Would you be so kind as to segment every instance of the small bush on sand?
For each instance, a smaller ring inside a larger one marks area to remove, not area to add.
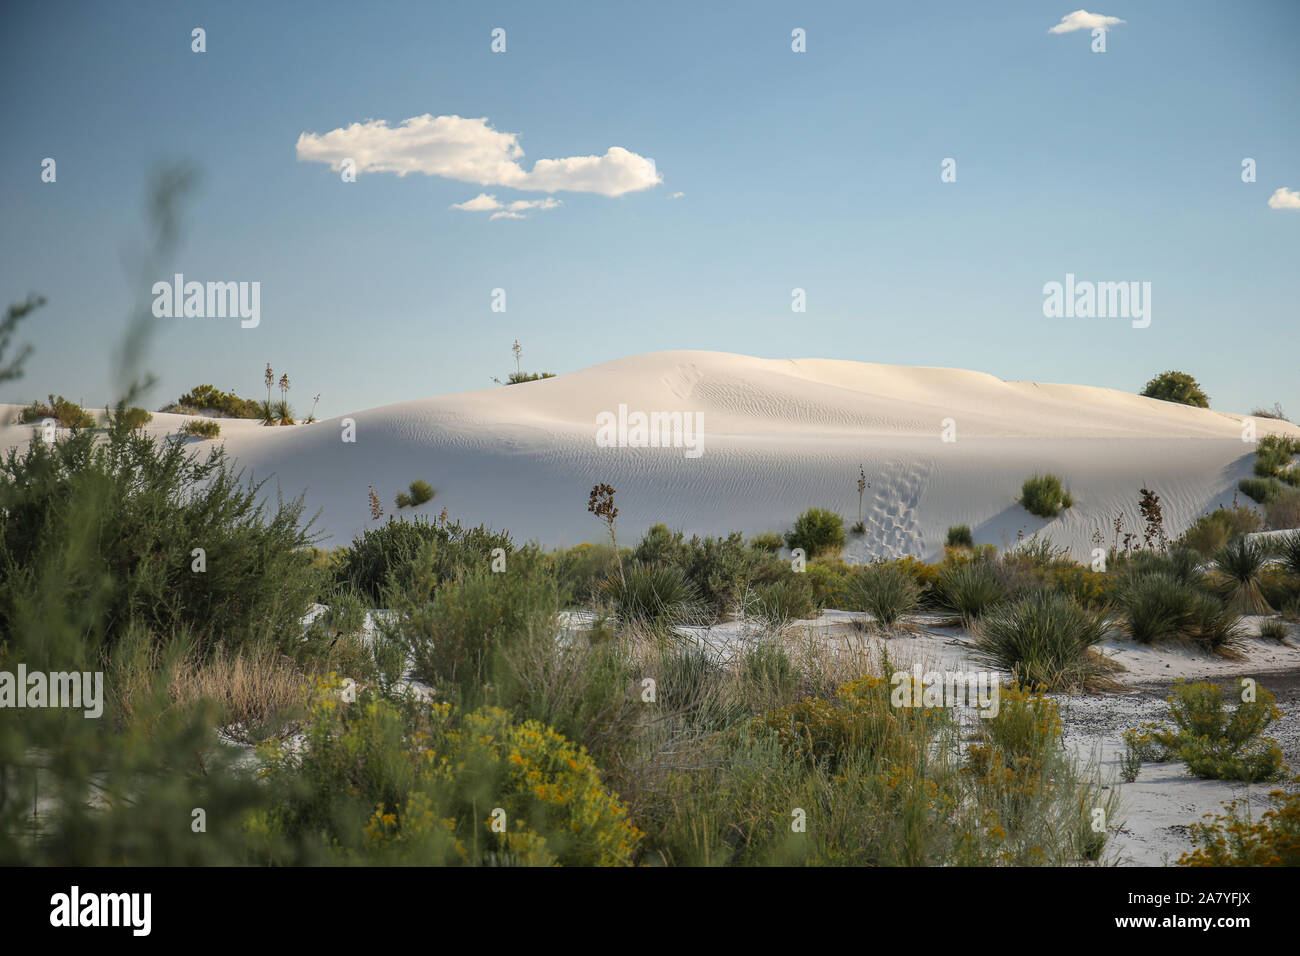
[[[1233,506],[1216,508],[1213,512],[1199,517],[1184,533],[1176,543],[1194,550],[1205,557],[1212,555],[1234,538],[1243,534],[1256,532],[1262,529],[1263,523],[1258,512],[1251,508],[1234,502]]]
[[[941,571],[937,585],[938,598],[942,605],[958,613],[968,625],[992,606],[1007,599],[1008,593],[995,565],[984,561],[971,561],[949,565]]]
[[[1290,630],[1286,622],[1280,619],[1268,619],[1261,623],[1259,629],[1259,635],[1261,638],[1278,641],[1282,641],[1286,639]]]
[[[1060,479],[1052,474],[1036,474],[1023,482],[1020,502],[1024,508],[1032,514],[1045,518],[1054,518],[1062,508],[1068,509],[1073,503],[1071,495],[1064,490]]]
[[[1141,394],[1141,396],[1203,408],[1209,408],[1209,399],[1198,383],[1189,373],[1171,370],[1159,374],[1149,380]]]
[[[188,436],[209,439],[217,437],[220,433],[220,424],[213,419],[196,419],[184,423],[180,429],[181,433]]]
[[[410,483],[408,491],[398,493],[395,502],[398,508],[411,507],[417,507],[433,499],[436,493],[426,480],[418,479]]]
[[[209,384],[197,386],[178,398],[176,402],[163,407],[160,411],[187,414],[208,414],[231,418],[256,419],[261,417],[259,403],[253,400],[243,399],[232,393],[227,393]]]
[[[1153,573],[1130,578],[1118,590],[1118,602],[1124,629],[1130,638],[1140,643],[1151,644],[1175,640],[1188,640],[1212,651],[1228,650],[1241,640],[1239,616],[1221,604],[1215,597],[1164,573]]]
[[[1224,708],[1224,688],[1212,683],[1179,681],[1168,700],[1173,726],[1149,723],[1124,733],[1125,743],[1144,759],[1160,762],[1175,760],[1184,762],[1192,774],[1201,778],[1252,782],[1277,778],[1283,774],[1282,753],[1275,740],[1261,736],[1265,727],[1282,717],[1272,694],[1261,686],[1238,682],[1235,708]],[[1248,688],[1255,692],[1248,696]]]
[[[851,582],[850,589],[855,605],[869,612],[882,629],[891,630],[901,621],[917,609],[921,590],[912,576],[895,562],[879,561],[863,567]]]
[[[947,531],[946,544],[949,547],[960,548],[973,548],[974,544],[971,530],[968,525],[963,524],[949,527]]]
[[[638,623],[653,629],[668,628],[693,620],[698,614],[698,594],[681,569],[674,566],[634,561],[627,569],[624,576],[610,575],[603,584],[601,594],[612,606],[620,621],[625,624]]]
[[[92,415],[80,406],[61,396],[56,397],[50,394],[48,404],[35,401],[20,412],[19,423],[36,423],[48,419],[54,419],[61,427],[85,429],[97,427]]]
[[[1300,527],[1300,490],[1293,488],[1286,488],[1265,505],[1266,525],[1271,530],[1286,530]]]
[[[811,558],[828,551],[841,548],[845,540],[845,535],[842,517],[829,509],[811,508],[804,512],[797,518],[793,529],[785,534],[785,542],[790,549],[802,548],[806,556]]]
[[[105,420],[110,425],[120,419],[127,428],[141,429],[153,419],[152,414],[142,407],[125,407],[119,411],[105,409]]]
[[[1103,613],[1084,609],[1067,597],[1048,591],[1040,591],[1009,604],[991,609],[978,622],[974,654],[979,661],[1012,673],[1018,682],[1030,686],[1042,685],[1049,690],[1077,690],[1094,684],[1106,673],[1105,660],[1090,649],[1105,638],[1111,623]]]
[[[753,603],[753,614],[771,627],[780,629],[794,621],[812,618],[818,614],[812,595],[812,588],[804,576],[792,574],[786,578],[760,586],[756,591]]]

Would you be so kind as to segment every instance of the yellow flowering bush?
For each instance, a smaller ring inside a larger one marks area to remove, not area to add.
[[[1300,866],[1300,793],[1275,790],[1269,794],[1270,807],[1258,821],[1252,821],[1242,811],[1243,801],[1235,800],[1226,806],[1227,814],[1215,815],[1210,822],[1201,822],[1193,826],[1191,836],[1195,850],[1182,856],[1177,863],[1183,866]],[[1300,784],[1300,776],[1291,783]]]

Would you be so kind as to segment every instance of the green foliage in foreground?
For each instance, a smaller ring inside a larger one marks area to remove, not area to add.
[[[1139,729],[1125,732],[1125,744],[1136,759],[1158,761],[1178,760],[1185,763],[1192,774],[1202,778],[1252,782],[1277,778],[1283,775],[1282,753],[1275,740],[1262,736],[1263,729],[1281,717],[1272,694],[1252,681],[1237,681],[1235,706],[1231,709],[1224,707],[1224,688],[1205,681],[1191,683],[1179,681],[1168,701],[1173,725],[1145,724]]]

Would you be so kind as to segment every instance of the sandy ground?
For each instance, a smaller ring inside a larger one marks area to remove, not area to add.
[[[1241,441],[1244,416],[1171,404],[1103,388],[1004,381],[980,372],[821,360],[765,360],[727,353],[684,351],[631,356],[539,382],[401,402],[303,426],[264,428],[255,422],[222,420],[222,442],[253,478],[270,478],[267,494],[303,492],[327,544],[340,544],[370,525],[367,491],[372,484],[391,513],[395,494],[420,477],[439,491],[433,502],[401,514],[437,514],[445,506],[454,520],[509,529],[517,541],[536,540],[548,548],[602,539],[603,528],[586,510],[588,491],[599,481],[616,487],[620,541],[635,541],[652,523],[663,522],[692,534],[784,530],[808,506],[832,507],[851,524],[857,519],[859,465],[870,484],[861,502],[866,534],[851,537],[845,554],[852,560],[911,553],[928,560],[940,555],[948,526],[968,523],[978,542],[1003,546],[1041,530],[1085,558],[1099,529],[1110,544],[1114,516],[1123,510],[1134,527],[1139,488],[1151,487],[1162,497],[1167,529],[1177,532],[1206,510],[1231,501],[1238,480],[1250,474],[1254,446]],[[624,405],[631,411],[695,413],[703,430],[700,457],[687,457],[685,448],[598,447],[596,417]],[[1051,521],[1033,517],[1015,502],[1024,478],[1043,469],[1057,473],[1073,493],[1076,505]],[[30,426],[0,427],[0,449],[30,440]],[[1254,418],[1257,434],[1300,434],[1296,425]],[[154,433],[174,432],[184,417],[155,414]],[[348,419],[355,423],[355,443],[342,440]]]

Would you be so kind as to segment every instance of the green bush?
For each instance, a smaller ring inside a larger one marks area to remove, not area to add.
[[[314,537],[302,523],[302,497],[268,511],[260,501],[263,483],[245,486],[218,446],[201,460],[176,442],[158,441],[120,421],[98,442],[93,432],[80,431],[57,443],[34,442],[21,454],[11,450],[0,468],[0,633],[39,635],[48,624],[36,614],[33,595],[45,587],[62,596],[60,614],[81,622],[89,638],[111,644],[133,626],[166,636],[186,632],[202,648],[220,640],[232,649],[255,639],[284,640],[293,633],[319,585],[309,549]],[[65,568],[63,555],[71,548],[88,548],[81,566]]]
[[[428,582],[429,591],[463,571],[489,568],[493,550],[499,548],[508,555],[515,549],[508,533],[492,531],[484,526],[464,529],[457,521],[444,524],[432,523],[421,517],[411,521],[399,520],[390,516],[389,521],[377,528],[365,530],[339,552],[334,571],[335,584],[353,589],[373,606],[379,606],[383,589],[389,574],[398,567],[409,562],[426,541],[437,544],[433,578]]]
[[[681,569],[672,565],[652,564],[635,561],[626,569],[625,575],[610,574],[600,592],[612,605],[620,621],[627,623],[635,622],[654,628],[667,628],[694,620],[698,615],[698,593]]]
[[[115,421],[120,418],[128,428],[142,428],[152,420],[154,416],[145,409],[140,407],[131,407],[123,408],[120,412],[116,412],[111,409],[106,409],[106,421],[110,426]]]
[[[814,618],[818,612],[812,593],[812,587],[803,575],[792,574],[786,578],[764,585],[757,589],[754,602],[754,615],[772,627],[781,628],[793,621]]]
[[[399,492],[396,498],[397,507],[417,507],[433,499],[436,492],[428,482],[422,479],[418,479],[410,483],[408,492]]]
[[[856,605],[870,612],[879,626],[891,631],[899,621],[916,611],[922,591],[912,576],[895,562],[879,561],[862,567],[849,586]]]
[[[380,632],[388,639],[406,646],[413,662],[412,671],[417,678],[433,686],[438,697],[471,708],[492,700],[488,687],[501,689],[506,680],[506,664],[513,650],[543,636],[553,640],[558,631],[559,596],[548,562],[532,547],[521,548],[510,555],[505,572],[495,572],[484,566],[461,571],[454,580],[437,587],[433,583],[441,571],[442,554],[436,539],[424,542],[410,561],[396,569],[385,592],[385,602],[394,613],[380,623]]]
[[[784,546],[784,539],[778,532],[761,532],[750,539],[749,548],[776,556],[780,551]]]
[[[845,536],[842,517],[829,509],[811,508],[804,512],[797,518],[793,529],[785,534],[786,545],[791,549],[802,548],[807,557],[811,558],[828,551],[841,548],[845,540]]]
[[[633,552],[633,560],[648,564],[658,564],[682,567],[686,564],[689,546],[684,543],[682,532],[670,530],[665,524],[660,523],[650,527]]]
[[[562,590],[562,599],[565,605],[589,603],[598,596],[599,589],[610,573],[616,573],[618,565],[614,548],[608,544],[585,543],[572,547],[555,551],[552,556],[555,565],[558,582]]]
[[[1140,643],[1153,644],[1169,640],[1188,640],[1211,650],[1229,647],[1240,640],[1239,616],[1220,604],[1218,600],[1194,586],[1164,573],[1151,573],[1130,578],[1120,588],[1117,596],[1125,630],[1132,639]]]
[[[61,396],[56,397],[51,393],[48,404],[34,401],[20,412],[18,422],[23,423],[41,422],[46,419],[53,419],[64,428],[90,429],[96,427],[96,423],[92,415],[80,406]]]
[[[1025,509],[1036,516],[1047,518],[1054,518],[1062,508],[1072,507],[1072,498],[1063,488],[1059,478],[1051,474],[1040,475],[1036,474],[1023,482],[1020,502]]]
[[[241,398],[234,394],[222,391],[209,384],[197,386],[181,396],[173,403],[159,410],[163,412],[178,412],[184,414],[210,414],[232,418],[249,419],[257,419],[262,417],[260,406],[257,401]]]
[[[217,437],[220,433],[220,424],[212,419],[197,419],[183,423],[180,430],[182,434],[190,436],[210,439]]]
[[[1261,623],[1259,630],[1259,636],[1262,638],[1279,641],[1285,640],[1289,633],[1289,628],[1283,620],[1279,619],[1271,619]]]
[[[1260,504],[1267,505],[1287,490],[1286,486],[1274,477],[1252,477],[1241,479],[1238,484],[1239,490],[1248,497]]]
[[[1263,523],[1258,513],[1249,507],[1235,504],[1231,507],[1220,507],[1196,520],[1175,543],[1206,556],[1212,555],[1237,536],[1262,530]]]
[[[968,525],[949,526],[947,533],[946,544],[948,547],[973,548],[974,544],[972,533]]]
[[[1068,598],[1050,591],[1040,591],[1004,606],[992,608],[980,619],[973,655],[981,662],[1010,672],[1018,682],[1027,686],[1043,686],[1050,690],[1074,690],[1086,687],[1104,674],[1104,661],[1089,650],[1104,639],[1111,624],[1104,613],[1085,609]]]
[[[1282,716],[1272,694],[1261,686],[1253,686],[1254,700],[1247,700],[1247,682],[1239,682],[1236,706],[1232,710],[1225,709],[1223,688],[1213,683],[1179,681],[1168,699],[1173,725],[1144,724],[1141,729],[1125,731],[1126,745],[1144,760],[1184,762],[1193,775],[1202,778],[1252,782],[1277,778],[1283,774],[1282,753],[1275,740],[1261,736],[1263,730]]]
[[[1170,370],[1159,374],[1148,382],[1141,394],[1146,397],[1203,408],[1209,408],[1209,398],[1193,377],[1184,372]]]
[[[1266,524],[1270,530],[1285,530],[1300,527],[1300,490],[1292,488],[1286,488],[1265,505]]]
[[[1256,446],[1256,455],[1253,468],[1256,475],[1260,477],[1280,477],[1290,469],[1293,458],[1300,453],[1300,439],[1274,435],[1269,435],[1260,439]]]

